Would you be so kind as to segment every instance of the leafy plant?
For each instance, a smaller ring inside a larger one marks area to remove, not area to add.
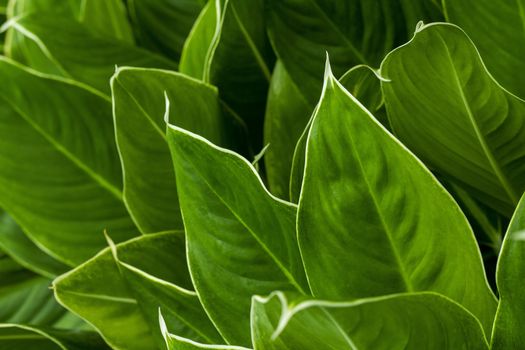
[[[524,121],[520,4],[463,1],[257,0],[12,0],[1,2],[3,53],[0,66],[0,204],[0,349],[240,349],[525,349],[523,332],[525,301],[519,282],[525,276]]]

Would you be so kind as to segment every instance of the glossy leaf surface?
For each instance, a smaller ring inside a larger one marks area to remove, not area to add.
[[[249,326],[249,308],[251,296],[263,290],[272,291],[277,289],[307,291],[306,282],[295,235],[296,206],[277,199],[268,193],[252,165],[235,153],[218,147],[203,138],[169,124],[168,138],[177,176],[179,196],[187,238],[188,261],[194,285],[207,312],[225,339],[231,344],[250,345]]]
[[[254,297],[252,309],[252,325],[256,350],[283,350],[302,349],[306,350],[329,349],[347,349],[351,350],[364,349],[430,349],[489,349],[479,322],[461,306],[438,294],[428,293],[405,294],[360,300],[353,302],[340,303],[309,300],[288,300],[283,293],[274,293],[268,298]]]
[[[420,27],[411,41],[388,55],[381,67],[381,75],[390,80],[382,84],[388,114],[394,133],[427,164],[466,189],[476,198],[505,215],[510,216],[525,187],[525,102],[508,93],[497,84],[486,70],[474,45],[460,28],[449,24],[433,24]]]
[[[109,101],[88,89],[77,84],[40,75],[19,66],[4,58],[0,60],[0,78],[11,83],[0,85],[0,92],[4,103],[0,109],[0,203],[20,225],[26,234],[55,257],[69,264],[79,263],[95,254],[105,243],[103,231],[107,230],[118,241],[133,237],[137,232],[122,202],[121,185],[121,172],[115,144]]]
[[[486,330],[490,330],[495,310],[495,299],[487,284],[479,250],[468,222],[452,198],[417,158],[391,135],[333,76],[327,64],[324,89],[310,128],[307,143],[304,176],[298,210],[298,239],[308,279],[314,296],[332,300],[344,300],[404,292],[431,291],[440,293],[463,305],[481,320]]]
[[[163,311],[166,319],[171,328],[179,334],[208,342],[221,340],[217,332],[206,316],[192,287],[186,264],[184,250],[184,239],[181,233],[163,233],[141,237],[104,250],[95,257],[54,281],[55,294],[59,302],[83,318],[99,330],[107,342],[113,347],[131,349],[145,349],[162,348],[163,341],[157,324],[159,306]],[[121,327],[127,328],[127,333],[122,333]]]
[[[445,0],[444,4],[447,20],[460,26],[474,42],[489,70],[496,80],[511,92],[521,97],[525,97],[525,86],[523,82],[525,78],[525,65],[522,60],[525,55],[525,36],[523,32],[525,13],[525,4],[524,0],[506,1]],[[497,26],[497,30],[492,29]]]
[[[426,0],[406,1],[390,0],[372,1],[350,0],[268,0],[268,29],[270,38],[278,56],[283,62],[292,79],[299,85],[311,103],[317,101],[322,85],[322,75],[326,52],[330,54],[335,75],[339,76],[352,67],[359,64],[377,66],[385,54],[408,39],[418,21],[422,20],[426,21],[439,20],[441,15],[435,5]]]
[[[175,72],[150,69],[120,68],[112,79],[113,108],[116,128],[116,138],[122,162],[124,177],[124,198],[133,217],[142,232],[148,233],[179,229],[183,227],[177,195],[175,176],[165,133],[166,131],[165,114],[176,124],[200,134],[220,144],[228,144],[228,140],[237,136],[228,134],[232,131],[232,120],[224,113],[216,89],[211,86]],[[166,112],[165,95],[170,102]],[[234,146],[231,140],[229,146]]]

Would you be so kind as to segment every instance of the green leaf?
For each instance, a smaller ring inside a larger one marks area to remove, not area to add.
[[[417,22],[421,20],[430,21],[439,20],[441,15],[438,9],[429,0],[418,0],[414,1],[396,0],[366,1],[358,0],[268,0],[268,32],[274,48],[292,78],[311,103],[315,103],[320,93],[321,81],[326,51],[332,58],[334,73],[339,76],[352,67],[359,64],[377,66],[386,53],[406,40],[412,32]]]
[[[260,350],[271,350],[300,349],[304,350],[331,349],[414,349],[437,349],[489,349],[478,320],[464,308],[439,294],[427,293],[403,294],[358,300],[353,302],[336,302],[309,300],[288,300],[286,295],[277,291],[267,298],[254,297],[252,307],[252,327],[255,349]]]
[[[4,29],[10,28],[23,36],[23,40],[9,42],[6,51],[8,56],[24,64],[42,72],[74,79],[87,84],[105,93],[110,94],[109,80],[117,66],[153,67],[157,68],[176,69],[177,65],[173,62],[142,49],[135,47],[130,44],[109,38],[99,37],[74,20],[63,16],[43,16],[34,14],[18,18],[14,18],[4,24]]]
[[[281,198],[288,198],[291,169],[294,149],[311,115],[312,107],[302,94],[299,88],[289,76],[281,61],[277,61],[272,76],[268,94],[268,98],[265,117],[264,134],[264,144],[270,144],[264,158],[269,188],[273,194]]]
[[[517,349],[521,347],[525,344],[525,336],[523,333],[521,325],[525,322],[525,315],[522,313],[525,308],[525,293],[521,287],[521,282],[525,275],[525,270],[523,263],[525,256],[525,197],[522,197],[509,226],[503,243],[498,262],[496,276],[496,280],[500,299],[493,330],[492,343],[492,349],[496,350],[511,349]]]
[[[449,24],[433,24],[420,27],[411,41],[388,55],[382,65],[380,73],[391,81],[382,83],[389,118],[395,134],[427,164],[470,192],[474,197],[503,214],[509,216],[525,188],[525,118],[525,103],[502,89],[487,72],[474,45],[460,28]]]
[[[110,349],[95,332],[77,331],[62,331],[45,328],[13,324],[0,324],[0,350],[20,349],[29,350],[91,350],[95,349],[99,350]]]
[[[0,79],[10,84],[0,84],[0,95],[3,101],[0,110],[0,206],[10,213],[26,234],[49,254],[62,261],[72,265],[79,263],[90,257],[106,244],[102,233],[106,228],[117,242],[136,236],[136,229],[130,218],[122,201],[121,186],[121,172],[114,139],[114,133],[109,101],[85,87],[75,83],[38,74],[20,66],[5,58],[0,58]]]
[[[69,267],[47,254],[32,242],[11,217],[0,209],[0,247],[4,252],[10,256],[21,265],[38,274],[51,278],[66,271]]]
[[[489,71],[495,79],[511,92],[525,98],[525,87],[523,83],[525,79],[525,65],[523,61],[525,54],[525,36],[523,32],[525,17],[525,4],[524,0],[508,1],[486,1],[464,0],[444,0],[445,13],[448,21],[458,25],[466,32],[476,45]]]
[[[168,350],[186,350],[205,349],[228,350],[251,350],[246,348],[237,346],[221,345],[210,345],[206,344],[198,343],[192,340],[185,338],[169,333],[167,326],[163,317],[161,313],[159,313],[159,320],[161,331],[165,341]]]
[[[137,41],[139,45],[148,49],[162,54],[175,61],[179,61],[184,43],[197,17],[204,6],[205,0],[128,0],[127,2],[134,30],[137,37]]]
[[[8,11],[8,18],[22,17],[29,14],[37,14],[40,16],[65,16],[84,24],[90,30],[100,36],[117,39],[131,43],[134,41],[130,25],[127,18],[126,10],[121,0],[106,0],[102,1],[98,0],[18,0],[14,1],[10,1]],[[19,34],[10,33],[15,36],[9,40],[21,40]]]
[[[221,338],[207,317],[196,295],[192,290],[192,285],[186,264],[184,238],[181,233],[163,233],[144,236],[103,250],[95,257],[54,281],[55,296],[60,303],[93,325],[110,345],[116,348],[135,349],[162,349],[163,340],[158,325],[158,308],[162,309],[170,326],[180,335],[203,341],[220,341]]]
[[[178,73],[151,69],[129,68],[121,68],[114,75],[111,82],[114,106],[113,107],[116,129],[116,137],[123,166],[124,180],[124,198],[132,216],[143,233],[150,233],[183,228],[178,200],[173,166],[165,134],[166,126],[164,115],[167,111],[171,120],[178,125],[202,135],[220,144],[235,147],[234,142],[238,142],[239,136],[232,133],[232,120],[224,113],[215,88]],[[164,92],[171,102],[166,112]]]
[[[188,263],[196,290],[208,314],[225,339],[232,344],[249,345],[249,309],[251,296],[257,293],[270,292],[277,289],[307,291],[306,282],[295,235],[296,206],[271,196],[266,190],[252,165],[247,161],[231,151],[217,147],[201,137],[169,124],[168,141],[172,153],[187,238]]]
[[[7,256],[0,252],[0,323],[28,323],[36,325],[52,325],[56,323],[60,323],[60,319],[65,316],[66,312],[54,299],[49,287],[51,283],[49,279],[40,276],[26,269]]]
[[[384,107],[384,102],[381,87],[381,78],[371,67],[363,65],[358,65],[347,71],[338,81],[364,106],[371,112],[376,119],[382,123],[385,128],[390,129]]]
[[[380,78],[376,72],[370,67],[363,65],[359,65],[352,68],[343,75],[338,81],[363,104],[365,108],[374,113],[374,117],[384,125],[388,129],[390,129],[384,108],[383,98],[380,86]],[[302,184],[306,146],[308,134],[312,120],[310,116],[310,119],[303,130],[294,148],[291,166],[290,183],[290,200],[294,203],[298,203]]]
[[[268,87],[274,59],[272,50],[267,39],[265,27],[264,0],[210,0],[197,21],[185,45],[181,60],[180,71],[217,86],[221,97],[248,125],[254,145],[260,145],[259,135],[262,127]]]
[[[405,292],[432,291],[442,294],[463,305],[480,319],[486,330],[490,330],[495,310],[495,299],[487,283],[479,251],[472,231],[466,219],[453,199],[416,157],[389,133],[334,77],[327,62],[324,89],[310,128],[307,142],[304,175],[298,210],[298,240],[310,286],[314,296],[334,300],[345,300]]]

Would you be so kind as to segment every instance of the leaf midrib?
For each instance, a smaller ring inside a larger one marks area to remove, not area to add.
[[[471,109],[468,101],[463,90],[459,76],[451,54],[447,44],[443,37],[438,33],[438,37],[442,43],[447,54],[449,64],[454,77],[454,81],[469,121],[474,131],[478,141],[479,142],[484,154],[488,161],[494,173],[498,179],[508,197],[514,205],[517,205],[519,198],[517,197],[513,188],[509,181],[504,174],[479,127]]]
[[[362,177],[366,185],[376,212],[382,226],[386,237],[391,248],[392,253],[399,271],[401,277],[405,285],[407,292],[413,292],[414,288],[406,272],[400,256],[396,246],[395,246],[392,233],[387,225],[380,208],[375,194],[370,184],[366,175],[362,161],[357,151],[352,133],[349,133],[348,139],[352,145],[352,152],[354,156],[357,161]]]
[[[73,154],[67,150],[68,149],[57,141],[30,118],[19,108],[2,95],[2,99],[31,126],[38,133],[54,147],[58,152],[62,154],[87,175],[91,178],[103,188],[113,195],[118,201],[123,202],[123,195],[122,191],[108,181],[101,175],[97,173]]]
[[[266,64],[259,51],[257,47],[248,33],[242,22],[239,17],[235,8],[234,4],[230,2],[230,6],[232,10],[232,12],[241,32],[252,52],[256,61],[267,81],[270,82],[271,76],[270,70]]]
[[[370,65],[369,63],[362,54],[352,43],[340,30],[335,23],[333,23],[327,15],[317,3],[315,0],[308,0],[312,5],[320,13],[323,18],[329,25],[334,31],[342,40],[359,61],[364,64]]]
[[[135,97],[125,86],[122,82],[119,81],[118,77],[114,80],[116,80],[122,89],[129,97],[134,103],[140,111],[144,118],[150,123],[153,128],[161,137],[166,143],[167,145],[167,138],[165,134],[159,127],[150,115],[143,107],[142,105]]]
[[[258,236],[242,219],[215,190],[212,185],[208,182],[206,178],[200,170],[195,164],[192,157],[186,157],[193,166],[193,167],[198,173],[200,177],[213,193],[242,225],[244,226],[256,241],[271,258],[292,285],[299,291],[304,294],[306,294],[305,292],[298,282],[294,278],[292,273],[285,268],[280,261],[271,251],[260,239]]]

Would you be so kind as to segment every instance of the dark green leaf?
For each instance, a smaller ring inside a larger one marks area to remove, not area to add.
[[[99,36],[117,39],[131,43],[134,41],[124,6],[121,0],[17,0],[10,2],[8,9],[8,18],[22,17],[31,14],[38,14],[38,16],[64,16],[75,20],[86,25],[84,26]],[[14,41],[23,40],[21,34],[9,33],[10,39]]]
[[[322,86],[322,75],[326,51],[330,54],[335,74],[339,76],[352,67],[358,64],[377,66],[386,53],[406,40],[412,32],[417,22],[421,20],[429,21],[441,19],[441,15],[437,8],[428,0],[417,0],[413,1],[395,0],[366,1],[360,0],[268,0],[268,29],[270,38],[278,56],[283,62],[289,74],[312,104],[317,100]]]
[[[68,267],[64,264],[48,255],[32,242],[11,217],[0,209],[0,248],[7,254],[20,264],[28,269],[46,277],[51,278],[66,271]]]
[[[292,80],[286,71],[282,62],[278,61],[273,72],[269,91],[265,117],[264,144],[269,144],[269,148],[264,157],[269,188],[273,194],[281,198],[289,198],[289,186],[293,155],[296,144],[311,115],[311,108],[309,103],[302,94],[299,87]]]
[[[75,20],[61,16],[42,16],[38,14],[15,18],[6,23],[5,28],[9,28],[24,36],[21,40],[7,42],[6,52],[8,56],[22,63],[42,72],[74,79],[85,83],[109,95],[110,89],[109,80],[114,72],[116,66],[126,66],[149,67],[172,69],[178,68],[175,63],[142,49],[135,47],[130,44],[109,38],[98,37]]]
[[[158,52],[175,61],[179,61],[184,43],[197,17],[204,5],[205,0],[128,0],[127,2],[131,18],[137,38],[138,44],[143,47]]]
[[[41,328],[30,326],[11,324],[0,324],[0,350],[11,350],[15,349],[32,350],[100,350],[109,349],[99,336],[93,332],[77,331],[62,331],[45,328]]]
[[[197,21],[187,41],[181,60],[180,72],[188,74],[217,86],[221,97],[248,125],[254,145],[260,145],[259,135],[261,131],[268,86],[274,59],[272,50],[266,36],[263,0],[211,0]]]

